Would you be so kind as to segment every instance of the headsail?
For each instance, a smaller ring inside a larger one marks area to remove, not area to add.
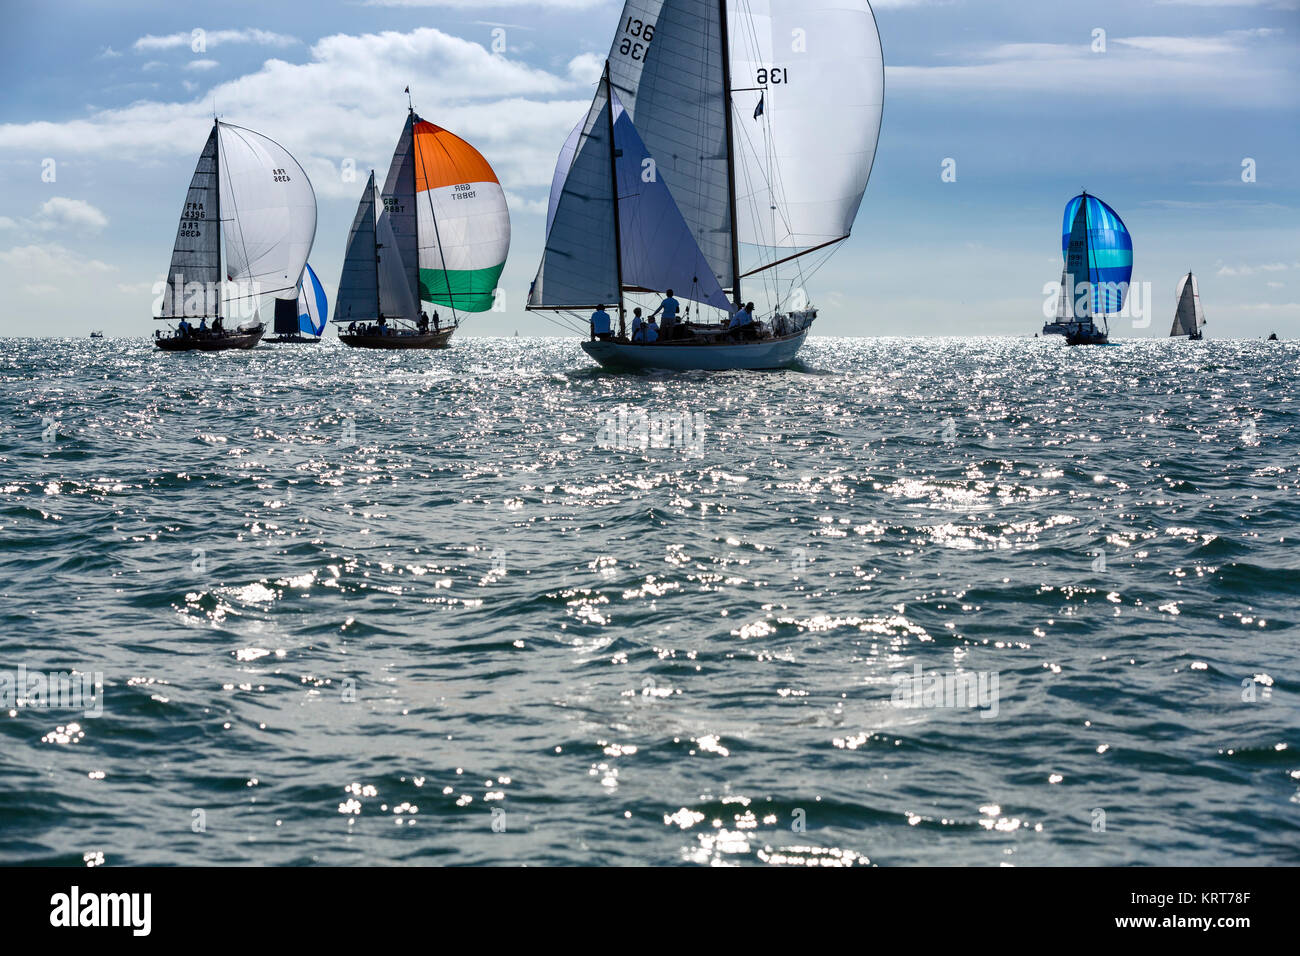
[[[328,317],[328,307],[327,298],[321,283],[313,270],[308,263],[305,267],[298,297],[298,330],[304,334],[319,336],[323,333]]]
[[[614,92],[614,140],[619,202],[620,249],[622,257],[622,280],[625,289],[663,291],[671,287],[677,295],[727,310],[728,300],[674,201],[665,173],[647,162],[651,157],[633,122]]]
[[[496,287],[507,257],[510,240],[510,221],[504,193],[492,168],[473,146],[451,133],[431,123],[415,118],[413,125],[416,212],[418,220],[420,298],[461,311],[480,312],[493,308]]]
[[[722,288],[734,286],[731,158],[727,133],[726,93],[728,88],[722,0],[627,0],[608,56],[610,83],[635,123],[649,153],[670,187],[678,209]]]
[[[219,202],[217,168],[218,129],[215,123],[195,168],[181,216],[167,277],[167,289],[160,318],[172,318],[184,315],[202,316],[219,314],[220,262]],[[185,286],[198,283],[202,290],[202,298],[195,297],[187,309]],[[210,296],[217,301],[208,302]]]
[[[747,271],[754,272],[794,251],[809,251],[848,236],[861,203],[874,160],[883,111],[884,80],[883,55],[875,20],[867,0],[729,0],[732,80],[736,90],[737,213],[740,242],[769,248],[759,251],[760,264]]]
[[[1205,318],[1200,299],[1196,277],[1190,272],[1180,280],[1176,294],[1176,311],[1170,336],[1196,335],[1205,324]]]
[[[606,86],[602,81],[582,126],[572,157],[561,154],[552,189],[554,208],[539,269],[530,291],[528,307],[541,309],[592,308],[599,304],[614,305],[620,300],[614,201],[612,140],[608,123]]]
[[[1088,269],[1087,278],[1091,285],[1092,313],[1097,314],[1112,314],[1120,311],[1127,296],[1133,265],[1133,247],[1131,235],[1117,213],[1097,197],[1084,193],[1071,200],[1066,206],[1062,234],[1062,251],[1068,257],[1079,212],[1082,208],[1087,230]],[[1084,281],[1084,275],[1080,274],[1075,282]]]
[[[375,179],[372,171],[362,195],[349,232],[342,271],[336,297],[334,322],[341,323],[356,321],[370,321],[377,318],[379,309],[379,293],[376,254],[375,195]]]
[[[219,151],[228,278],[255,283],[259,292],[293,300],[296,296],[299,282],[314,240],[316,225],[316,200],[312,186],[301,166],[283,147],[257,132],[220,122]]]

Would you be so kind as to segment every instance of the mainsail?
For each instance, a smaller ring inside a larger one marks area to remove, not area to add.
[[[286,150],[269,138],[247,129],[221,122],[219,135],[223,214],[228,279],[252,283],[256,292],[293,300],[314,239],[316,227],[316,198],[306,172]]]
[[[1176,292],[1177,307],[1170,336],[1193,336],[1199,334],[1206,321],[1202,307],[1197,282],[1194,275],[1190,272],[1181,279]]]
[[[328,317],[328,304],[325,292],[313,269],[307,263],[305,267],[298,297],[298,330],[303,334],[319,336],[323,333]]]
[[[217,171],[218,127],[215,123],[202,151],[194,172],[181,216],[167,277],[167,288],[160,318],[211,316],[220,315],[219,287],[221,276],[219,219],[220,215],[219,185]],[[190,290],[192,301],[187,309],[185,285],[200,284]],[[208,302],[209,292],[216,301]]]
[[[375,235],[376,243],[376,265],[378,280],[380,314],[386,317],[415,322],[420,312],[417,299],[413,298],[407,280],[407,273],[392,226],[389,212],[380,205]]]
[[[335,323],[376,320],[379,313],[379,293],[376,251],[375,181],[373,170],[362,195],[349,232],[343,265],[335,303]]]
[[[1093,305],[1092,287],[1089,277],[1089,254],[1086,204],[1078,204],[1070,228],[1069,237],[1065,252],[1065,264],[1061,282],[1061,291],[1057,314],[1058,321],[1064,320],[1091,321],[1094,312]]]

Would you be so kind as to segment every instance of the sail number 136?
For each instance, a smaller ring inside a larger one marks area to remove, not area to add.
[[[788,73],[788,68],[770,67],[765,67],[757,69],[757,83],[761,86],[788,84],[789,80]]]
[[[619,48],[619,52],[638,61],[643,61],[654,35],[654,25],[646,23],[639,19],[628,17],[623,30],[624,35]]]

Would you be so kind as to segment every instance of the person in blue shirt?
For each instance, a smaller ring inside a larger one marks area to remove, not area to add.
[[[680,304],[673,296],[673,290],[670,288],[660,306],[651,316],[652,320],[662,312],[663,316],[662,329],[662,338],[669,339],[673,338],[678,324],[678,314],[680,310]]]
[[[656,323],[654,315],[651,315],[643,328],[645,342],[648,344],[656,342],[660,336],[659,329]]]
[[[638,307],[633,309],[634,315],[632,325],[631,341],[636,343],[645,341],[643,329],[643,322],[641,313],[641,309]]]
[[[200,325],[198,331],[204,333],[208,331],[206,316],[201,317]]]
[[[611,326],[611,316],[605,311],[605,307],[602,303],[592,315],[590,320],[592,340],[607,340],[613,337]]]
[[[753,320],[753,312],[754,306],[752,302],[742,307],[732,318],[728,326],[736,338],[752,338],[754,333]]]

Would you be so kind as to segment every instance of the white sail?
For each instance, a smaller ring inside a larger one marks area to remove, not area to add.
[[[260,293],[295,299],[301,276],[312,246],[316,227],[316,200],[310,181],[300,165],[286,150],[269,138],[248,129],[221,123],[219,141],[222,210],[227,259],[227,276],[233,280],[254,283]]]
[[[733,288],[730,152],[726,131],[725,60],[721,0],[627,0],[608,57],[611,85],[632,119],[651,156],[668,183],[677,206],[722,288]]]
[[[1202,309],[1197,282],[1194,275],[1190,272],[1179,281],[1176,293],[1176,311],[1170,336],[1194,335],[1198,333],[1205,324],[1205,317]]]
[[[883,55],[874,16],[867,0],[728,0],[736,154],[737,219],[740,242],[782,250],[759,256],[768,262],[849,236],[874,162],[883,109],[884,83]]]
[[[219,307],[220,259],[219,203],[217,173],[217,130],[215,124],[196,166],[181,216],[167,277],[167,293],[160,318],[172,318],[183,315],[194,317],[216,315]],[[191,300],[187,308],[185,286],[191,285]],[[201,295],[195,295],[199,287],[192,287],[197,282],[202,289]]]

